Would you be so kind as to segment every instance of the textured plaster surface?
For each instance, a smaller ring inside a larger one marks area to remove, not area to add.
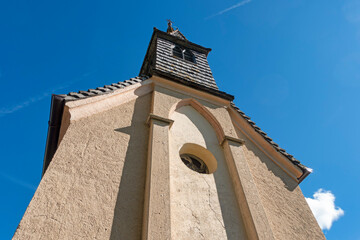
[[[291,239],[325,239],[325,238],[314,217],[296,181],[290,177],[261,151],[238,130],[238,137],[245,140],[243,151],[251,172],[259,193],[260,198],[263,205],[275,238],[284,240]]]
[[[275,163],[292,178],[296,181],[302,176],[303,172],[300,168],[296,166],[286,157],[275,149],[274,146],[264,139],[263,135],[259,134],[250,123],[237,112],[231,108],[228,108],[230,114],[235,124],[237,129],[241,129],[241,132],[247,136],[247,141],[251,141],[253,143],[271,159]]]
[[[171,222],[171,233],[172,239],[245,239],[244,229],[232,184],[222,149],[219,143],[214,130],[207,120],[191,106],[183,106],[173,113],[171,116],[174,122],[170,130],[170,178]],[[206,148],[213,154],[217,161],[218,166],[216,171],[212,174],[200,174],[188,168],[181,160],[179,154],[179,149],[186,143],[194,143]]]
[[[243,144],[227,138],[223,145],[226,157],[228,162],[230,174],[231,174],[236,194],[245,224],[247,235],[250,239],[269,240],[274,238],[264,209],[260,199],[258,191],[255,184],[248,165],[243,153]]]
[[[187,99],[192,97],[205,107],[211,114],[215,117],[222,127],[225,135],[236,137],[236,132],[231,122],[231,119],[225,107],[221,105],[217,105],[213,103],[203,100],[203,93],[199,92],[199,95],[197,96],[186,95],[179,92],[177,92],[159,86],[155,86],[154,99],[154,106],[153,113],[160,116],[168,118],[175,106],[179,101],[183,99]]]
[[[13,238],[15,239],[140,239],[142,225],[146,161],[148,138],[148,128],[145,123],[150,110],[151,95],[146,95],[135,100],[101,113],[72,122],[69,126],[48,169],[45,174]]]
[[[245,139],[245,145],[241,147],[241,154],[247,163],[258,196],[275,239],[325,239],[296,181],[292,178],[240,131],[234,127],[223,105],[208,99],[205,93],[183,93],[155,85],[153,96],[149,94],[140,97],[135,93],[134,99],[120,105],[112,96],[113,102],[105,101],[105,111],[97,104],[98,111],[88,112],[93,102],[82,106],[76,105],[69,115],[64,115],[65,120],[58,149],[37,190],[15,234],[13,239],[140,239],[142,234],[143,220],[166,233],[162,236],[151,233],[149,239],[169,239],[167,233],[171,233],[171,239],[246,239],[244,227],[251,221],[263,221],[258,219],[247,219],[239,208],[239,198],[234,189],[234,174],[230,174],[223,150],[212,125],[194,108],[186,105],[174,111],[174,107],[181,99],[194,98],[215,117],[225,135]],[[189,142],[207,148],[217,159],[218,169],[212,174],[200,174],[189,169],[183,164],[179,156],[179,151],[183,144]],[[145,124],[150,112],[158,116],[175,120],[172,127],[156,124],[156,135],[149,139],[149,126]],[[147,165],[149,141],[151,146],[156,145],[152,154],[157,160],[157,170]],[[146,168],[156,178],[152,185],[145,185]],[[149,218],[163,212],[169,215],[159,217],[160,221]],[[246,193],[250,199],[256,191]],[[152,204],[146,205],[146,199],[152,200]],[[233,161],[239,161],[238,157],[235,153]],[[150,196],[144,193],[147,186]],[[258,204],[252,201],[244,205]],[[144,214],[144,208],[151,216]]]
[[[153,119],[150,122],[149,156],[148,163],[146,199],[146,206],[144,214],[146,227],[145,225],[144,228],[143,239],[160,240],[170,239],[171,235],[170,229],[170,207],[169,158],[169,142],[168,138],[169,132],[169,123]]]
[[[125,103],[133,100],[148,93],[152,92],[152,87],[151,82],[153,82],[149,79],[143,82],[132,85],[125,88],[116,90],[105,95],[101,95],[82,99],[75,101],[66,102],[66,106],[70,108],[71,117],[70,120],[73,121],[99,113],[103,112]]]

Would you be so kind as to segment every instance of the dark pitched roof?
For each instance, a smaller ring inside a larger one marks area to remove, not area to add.
[[[141,77],[137,77],[121,82],[115,83],[94,89],[89,89],[86,91],[72,92],[62,95],[53,95],[52,98],[48,133],[43,170],[44,174],[55,152],[57,147],[63,109],[65,102],[78,100],[110,93],[126,87],[146,80],[153,75],[164,77],[168,80],[178,82],[196,89],[207,92],[231,101],[235,98],[233,96],[219,90],[213,77],[211,70],[207,61],[207,56],[211,49],[200,46],[187,40],[183,34],[178,30],[176,30],[169,34],[155,28],[143,63],[140,72]],[[254,129],[257,132],[279,152],[291,161],[295,165],[303,171],[303,175],[298,179],[300,183],[311,171],[303,165],[291,155],[281,148],[264,132],[246,115],[236,107],[234,103],[230,104]],[[172,48],[175,44],[187,49],[193,53],[197,62],[194,63],[172,56]]]
[[[43,174],[44,174],[56,150],[58,142],[59,132],[60,130],[62,113],[65,102],[78,100],[110,93],[144,81],[150,78],[147,76],[138,76],[122,82],[115,83],[94,89],[89,89],[86,91],[71,92],[67,94],[57,95],[53,95],[52,99],[50,115],[48,134],[45,154],[43,168]],[[288,153],[277,144],[263,131],[243,112],[231,101],[231,106],[251,125],[253,129],[257,132],[268,142],[280,153],[290,160],[293,164],[297,166],[303,171],[303,175],[298,179],[300,183],[310,172],[308,168],[302,164],[290,154]]]
[[[116,90],[121,89],[134,84],[144,81],[150,77],[144,76],[140,77],[138,76],[122,82],[120,82],[114,83],[110,85],[106,85],[102,87],[98,87],[95,89],[89,89],[86,91],[71,92],[67,94],[59,95],[57,95],[61,97],[66,101],[72,101],[86,98],[105,94],[110,93]]]
[[[248,116],[242,111],[232,102],[231,101],[231,106],[250,124],[253,129],[257,132],[269,143],[273,146],[273,148],[284,156],[288,159],[295,165],[301,169],[303,171],[303,175],[298,179],[299,183],[307,176],[311,173],[311,170],[302,164],[301,164],[299,160],[295,159],[294,156],[288,153],[271,139],[265,132],[261,130],[261,128],[256,125],[255,122],[253,122],[249,116]]]
[[[205,54],[192,50],[190,50],[195,56],[196,63],[195,63],[182,59],[173,56],[172,51],[175,44],[168,40],[162,38],[158,38],[157,41],[156,53],[154,69],[159,71],[164,72],[182,79],[202,85],[213,89],[218,90],[218,87],[213,76]]]
[[[128,79],[122,82],[114,83],[110,85],[106,85],[103,87],[99,87],[95,89],[90,89],[86,91],[72,92],[67,94],[57,95],[52,95],[48,130],[43,166],[43,175],[48,167],[56,151],[58,145],[61,123],[63,112],[64,107],[65,103],[69,101],[73,101],[87,98],[111,93],[119,89],[122,89],[135,84],[139,83],[148,79],[149,77],[145,76]]]
[[[169,80],[179,82],[185,85],[210,93],[228,100],[234,100],[233,96],[219,90],[213,76],[207,60],[207,56],[211,49],[200,46],[189,41],[177,30],[169,34],[156,29],[155,28],[142,66],[140,71],[140,75],[146,75],[150,76],[155,75],[169,79]],[[172,50],[175,45],[187,50],[191,51],[195,58],[195,63],[190,61],[173,56]]]

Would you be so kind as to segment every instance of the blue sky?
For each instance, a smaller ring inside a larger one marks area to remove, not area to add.
[[[331,206],[335,196],[335,205],[341,208],[345,214],[332,224],[331,228],[324,231],[328,239],[360,239],[360,233],[358,229],[360,168],[359,157],[360,111],[360,0],[306,1],[294,0],[196,1],[30,1],[13,0],[0,2],[0,82],[2,86],[0,97],[0,142],[1,158],[0,181],[2,196],[0,200],[0,239],[11,238],[40,180],[44,153],[51,94],[85,90],[128,79],[138,74],[154,27],[166,30],[166,19],[171,18],[175,24],[190,41],[214,49],[209,55],[209,61],[215,78],[221,90],[235,95],[235,103],[281,146],[315,171],[300,185],[304,195],[323,206]],[[321,200],[326,198],[327,204],[321,204]],[[312,196],[321,188],[320,195]],[[332,209],[335,215],[337,209]]]

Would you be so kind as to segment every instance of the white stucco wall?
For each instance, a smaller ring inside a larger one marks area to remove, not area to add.
[[[173,113],[171,116],[174,122],[170,130],[170,190],[171,212],[171,231],[172,239],[245,239],[244,229],[239,210],[233,190],[222,148],[219,143],[214,130],[207,120],[191,106],[183,106]],[[216,171],[212,174],[200,174],[188,168],[181,160],[179,154],[179,149],[186,143],[194,143],[208,149],[213,154],[217,161],[218,166]]]

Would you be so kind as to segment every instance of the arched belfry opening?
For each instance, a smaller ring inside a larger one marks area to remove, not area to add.
[[[185,101],[186,104],[178,104],[176,109],[168,116],[174,121],[170,130],[169,137],[170,159],[170,198],[171,214],[171,234],[174,239],[241,239],[245,236],[240,212],[237,204],[223,150],[219,142],[217,134],[212,124],[196,109],[192,105],[189,101]]]

